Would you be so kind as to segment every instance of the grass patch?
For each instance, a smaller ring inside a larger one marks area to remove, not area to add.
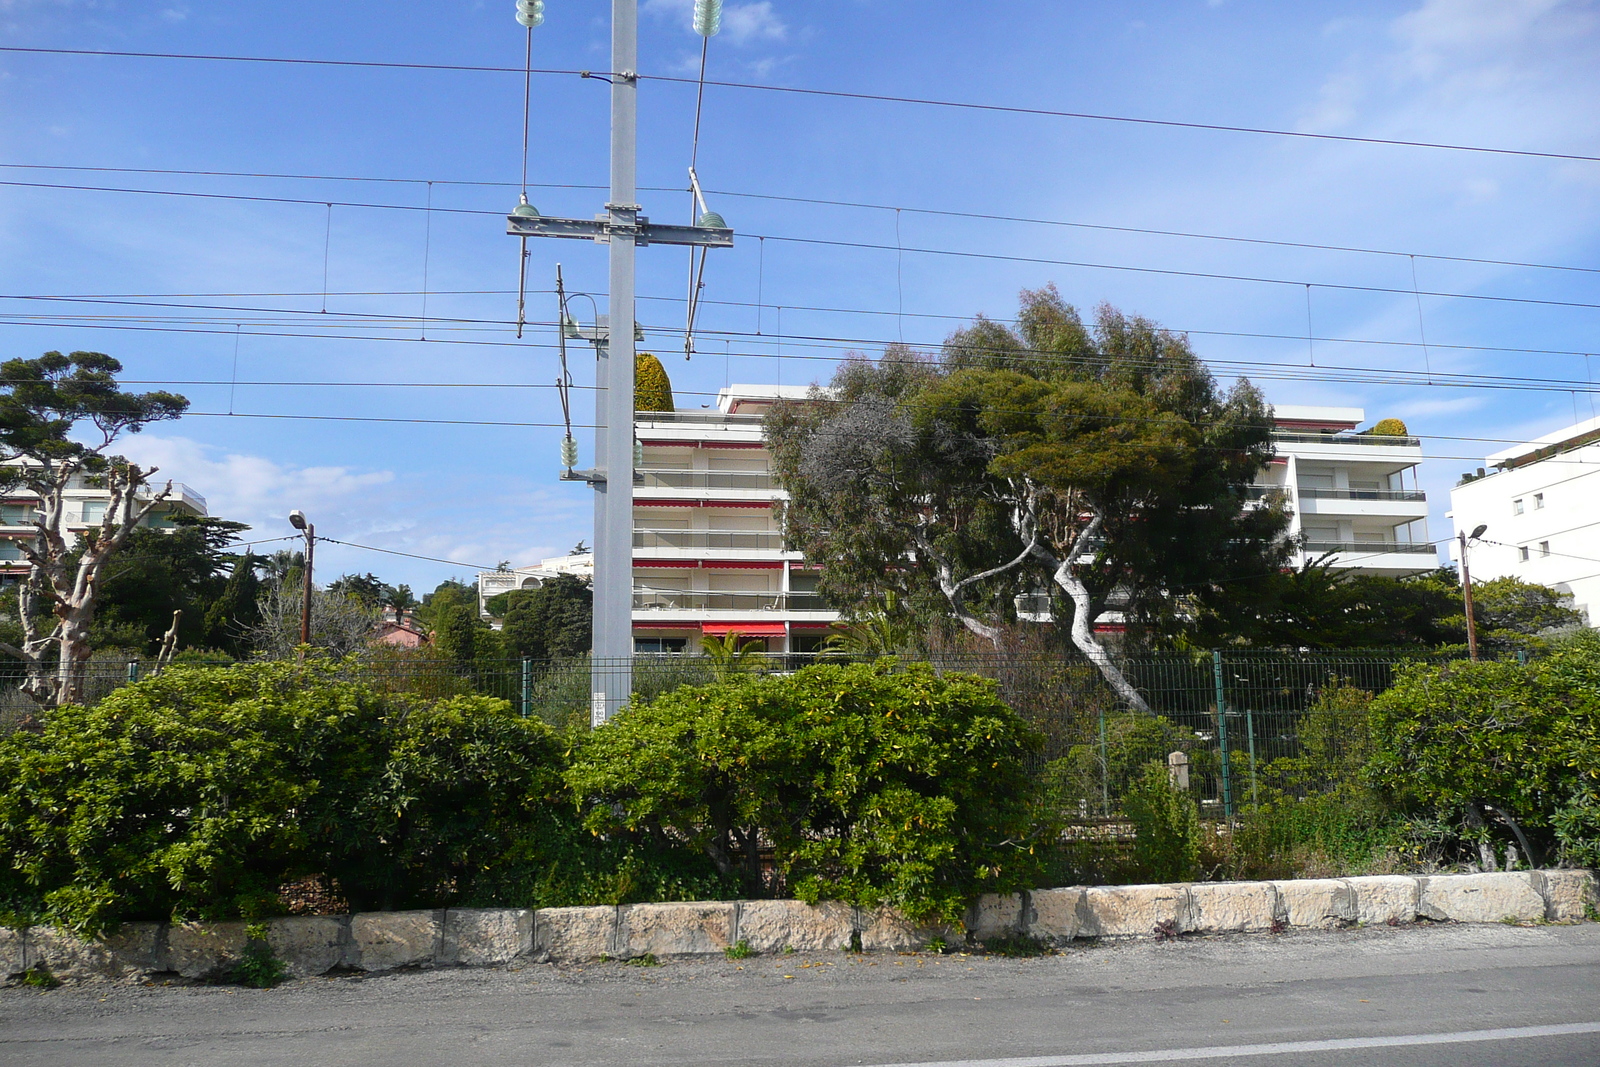
[[[659,960],[653,953],[648,953],[626,960],[627,965],[638,967],[655,967],[661,965]]]
[[[726,947],[724,951],[727,958],[732,960],[745,959],[754,954],[747,940],[741,939],[734,944]]]

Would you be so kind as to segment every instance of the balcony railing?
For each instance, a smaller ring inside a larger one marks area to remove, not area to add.
[[[1304,543],[1304,551],[1309,555],[1319,555],[1331,552],[1346,553],[1381,554],[1394,553],[1417,554],[1436,554],[1436,548],[1432,543],[1424,542],[1378,541],[1333,541],[1311,540]]]
[[[716,610],[758,611],[764,612],[805,611],[826,611],[831,610],[823,598],[814,593],[746,592],[647,590],[633,593],[633,606],[635,610],[691,611]]]
[[[1365,435],[1350,434],[1346,435],[1321,434],[1283,433],[1274,432],[1272,436],[1275,441],[1289,443],[1394,447],[1402,446],[1413,447],[1420,447],[1420,439],[1407,436]]]
[[[772,473],[765,471],[721,471],[699,470],[641,469],[639,473],[642,480],[639,484],[645,487],[692,489],[764,490],[774,488],[774,479]]]
[[[654,530],[644,529],[633,532],[633,547],[647,549],[715,550],[780,550],[784,549],[783,534],[776,532],[697,530]]]
[[[1426,502],[1425,491],[1415,490],[1377,490],[1316,488],[1300,487],[1299,494],[1302,498],[1321,499]]]
[[[732,425],[759,429],[764,416],[759,414],[744,415],[728,414],[718,411],[700,411],[648,412],[635,412],[635,422]]]

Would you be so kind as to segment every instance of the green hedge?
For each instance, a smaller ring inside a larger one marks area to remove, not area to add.
[[[683,841],[702,851],[753,896],[786,889],[804,900],[837,899],[860,905],[895,904],[917,918],[957,921],[969,899],[984,891],[1004,892],[1034,884],[1044,834],[1030,822],[1032,786],[1023,764],[1042,740],[998,699],[994,683],[964,674],[937,675],[930,666],[883,661],[874,665],[814,665],[787,676],[735,676],[724,682],[675,690],[629,710],[592,736],[568,772],[568,782],[585,803],[589,825],[598,833],[626,832]],[[759,850],[770,846],[772,875],[763,872]]]
[[[1535,849],[1553,853],[1532,859],[1590,865],[1600,862],[1600,635],[1588,630],[1546,656],[1524,665],[1508,661],[1413,666],[1402,672],[1393,687],[1371,701],[1374,780],[1401,799],[1465,818],[1468,836],[1488,837],[1488,828],[1477,825],[1484,816],[1502,815],[1526,833]]]

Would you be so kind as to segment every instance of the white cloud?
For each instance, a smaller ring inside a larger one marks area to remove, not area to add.
[[[342,466],[297,467],[260,456],[227,452],[188,438],[145,433],[125,439],[119,451],[141,464],[159,466],[158,483],[168,478],[188,484],[206,498],[210,514],[249,523],[259,537],[285,531],[285,516],[294,508],[333,519],[327,526],[372,530],[374,516],[388,511],[378,506],[381,490],[395,481],[392,471],[359,472]]]

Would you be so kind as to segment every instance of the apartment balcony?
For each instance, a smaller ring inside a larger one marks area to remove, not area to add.
[[[764,418],[763,414],[730,414],[719,411],[705,410],[687,410],[667,412],[635,412],[635,421],[639,424],[675,424],[733,426],[746,426],[759,429]]]
[[[682,623],[748,622],[752,621],[829,623],[837,620],[838,614],[819,594],[811,593],[643,590],[633,593],[633,622],[640,625]]]
[[[1427,542],[1377,541],[1334,541],[1312,540],[1304,543],[1302,550],[1303,558],[1308,561],[1328,556],[1327,563],[1337,569],[1394,576],[1422,573],[1438,567],[1436,546]]]
[[[1300,445],[1334,446],[1342,448],[1346,446],[1369,448],[1421,447],[1420,439],[1407,436],[1387,435],[1327,434],[1275,432],[1271,438],[1276,442]]]
[[[1311,488],[1301,488],[1298,493],[1300,514],[1305,515],[1355,517],[1370,516],[1407,520],[1425,518],[1428,513],[1426,493],[1418,490],[1386,490]]]
[[[774,474],[766,471],[680,470],[669,469],[642,469],[637,472],[635,491],[656,500],[719,501],[781,500],[787,497]]]
[[[709,552],[771,555],[784,553],[784,536],[777,532],[729,530],[670,530],[636,529],[633,533],[633,547],[637,550],[663,550],[701,555]]]

